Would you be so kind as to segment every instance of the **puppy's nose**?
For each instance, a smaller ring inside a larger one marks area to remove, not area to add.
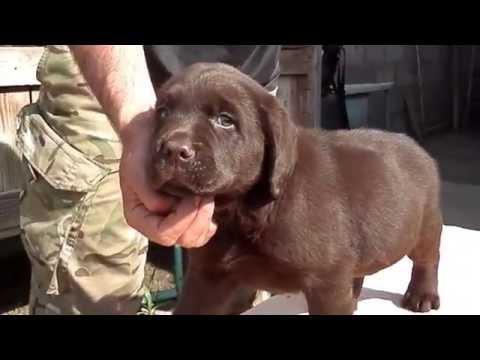
[[[172,139],[165,142],[162,147],[161,151],[163,155],[172,160],[179,160],[184,162],[188,162],[194,158],[196,154],[192,146],[188,141],[179,139]]]

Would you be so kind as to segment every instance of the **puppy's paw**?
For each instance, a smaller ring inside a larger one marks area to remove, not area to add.
[[[424,313],[428,312],[432,310],[438,310],[440,306],[440,299],[438,293],[431,291],[427,291],[417,290],[413,289],[408,291],[404,296],[402,303],[402,307],[413,312],[419,312]]]

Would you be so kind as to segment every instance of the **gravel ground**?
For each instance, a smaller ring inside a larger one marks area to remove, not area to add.
[[[24,253],[20,253],[14,256],[11,256],[5,259],[0,259],[0,292],[2,295],[0,299],[0,315],[28,315],[28,294],[30,274],[30,269],[27,257]],[[167,289],[173,287],[173,276],[170,270],[173,264],[173,251],[152,245],[149,252],[147,264],[145,270],[145,283],[151,292]],[[162,306],[161,310],[170,310],[172,307],[172,303]]]
[[[12,310],[0,315],[27,315],[29,314],[29,310],[27,305],[20,307]]]

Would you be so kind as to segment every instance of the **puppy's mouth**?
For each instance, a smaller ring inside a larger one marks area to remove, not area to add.
[[[208,178],[187,170],[169,166],[153,169],[153,185],[155,190],[160,193],[179,198],[183,198],[191,196],[212,197],[216,196],[216,188],[214,180],[213,171],[210,171],[212,176]]]
[[[170,196],[179,198],[183,198],[191,196],[207,196],[210,194],[199,191],[186,186],[179,185],[177,181],[173,180],[167,182],[161,187],[156,190]]]

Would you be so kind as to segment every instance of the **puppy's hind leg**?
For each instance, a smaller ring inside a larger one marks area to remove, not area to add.
[[[440,305],[440,301],[438,293],[438,268],[440,256],[440,241],[443,223],[442,217],[439,211],[428,212],[428,218],[426,218],[422,227],[419,240],[416,246],[408,256],[413,262],[413,266],[410,283],[402,303],[403,307],[414,312],[428,312],[433,309],[439,309]]]

